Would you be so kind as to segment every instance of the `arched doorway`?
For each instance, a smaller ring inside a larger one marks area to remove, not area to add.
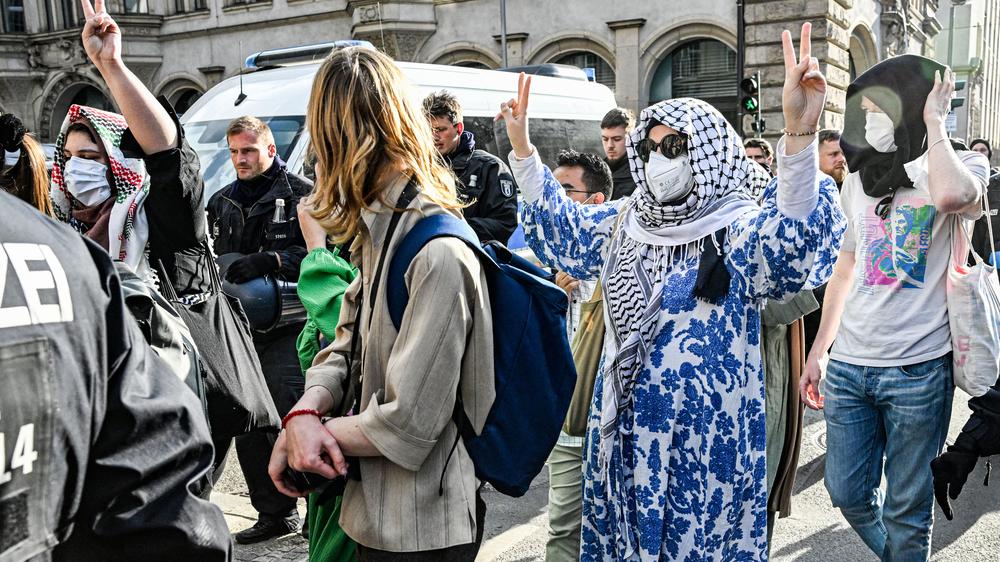
[[[650,85],[649,100],[650,105],[665,99],[681,97],[693,97],[709,103],[722,113],[731,123],[735,123],[738,99],[738,86],[736,82],[736,52],[721,41],[706,38],[694,40],[680,45],[668,54],[658,65]]]
[[[84,78],[76,75],[71,75],[64,78],[51,87],[43,103],[43,111],[39,130],[45,142],[52,142],[57,138],[64,120],[72,104],[83,105],[107,111],[116,111],[115,107],[107,96],[98,88]]]
[[[576,51],[569,53],[563,54],[552,60],[551,63],[576,66],[583,69],[593,69],[595,81],[606,86],[615,91],[616,79],[614,68],[605,60],[597,54],[587,51]]]
[[[115,108],[104,94],[94,86],[84,85],[70,99],[69,105],[80,105],[87,106],[107,111],[114,111]]]
[[[178,116],[180,116],[190,109],[193,104],[203,95],[201,91],[191,88],[184,88],[175,92],[170,98],[170,102]]]

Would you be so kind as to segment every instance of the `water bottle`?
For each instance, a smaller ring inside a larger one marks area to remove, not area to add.
[[[275,207],[274,214],[272,219],[272,223],[280,223],[285,222],[285,200],[280,198],[275,200]]]

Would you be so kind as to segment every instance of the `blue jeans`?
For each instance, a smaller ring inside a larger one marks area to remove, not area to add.
[[[904,367],[864,367],[831,360],[827,369],[824,412],[827,428],[827,446],[825,482],[834,506],[840,508],[844,516],[868,547],[884,561],[925,561],[929,559],[933,518],[933,485],[929,464],[942,449],[948,431],[954,388],[952,378],[952,358],[950,353],[943,357]],[[880,490],[883,461],[887,485],[885,495]]]

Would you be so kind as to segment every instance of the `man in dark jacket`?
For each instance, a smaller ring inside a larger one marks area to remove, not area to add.
[[[306,254],[305,243],[296,217],[296,207],[300,199],[310,193],[313,185],[308,180],[289,173],[278,155],[272,133],[267,124],[254,117],[246,116],[235,119],[227,128],[227,140],[238,179],[212,196],[207,207],[216,255],[244,254],[229,265],[224,274],[227,281],[240,284],[265,276],[276,277],[289,282],[297,282],[301,262]],[[258,523],[234,536],[238,543],[249,544],[293,532],[298,528],[299,519],[295,500],[277,492],[267,473],[267,467],[275,438],[273,434],[253,432],[236,438],[236,450],[253,505],[259,514]],[[286,415],[302,394],[304,381],[299,365],[295,342],[304,325],[303,321],[263,331],[255,330],[254,343],[267,383],[279,415]]]
[[[221,510],[191,493],[191,488],[211,470],[213,453],[207,425],[198,400],[146,344],[140,329],[128,312],[111,259],[104,250],[11,195],[0,192],[4,218],[0,226],[0,303],[0,413],[0,483],[0,560],[228,560],[232,546]]]
[[[443,89],[426,97],[423,102],[423,108],[433,130],[435,146],[456,176],[458,193],[463,201],[471,204],[464,209],[464,216],[481,241],[495,240],[506,244],[517,226],[517,192],[516,185],[508,167],[501,159],[485,151],[476,149],[474,135],[469,131],[465,131],[461,106],[456,97]]]
[[[635,124],[634,116],[630,110],[623,108],[615,108],[608,112],[601,121],[601,135],[602,145],[606,156],[605,160],[612,172],[613,186],[611,200],[623,199],[631,196],[635,189],[635,185],[627,158],[625,145],[627,136]]]

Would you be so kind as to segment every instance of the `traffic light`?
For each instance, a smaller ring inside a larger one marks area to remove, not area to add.
[[[760,106],[759,99],[759,85],[757,79],[757,73],[753,77],[749,77],[742,80],[740,84],[740,89],[743,94],[741,101],[741,108],[747,113],[751,114],[757,112]]]
[[[955,109],[964,105],[965,101],[965,97],[956,96],[950,100],[951,106],[951,110],[955,110]],[[964,90],[966,84],[966,80],[956,80],[955,85],[955,90],[956,92]]]
[[[741,96],[740,101],[740,108],[742,112],[753,116],[753,122],[751,126],[757,137],[761,136],[765,129],[765,124],[762,115],[762,110],[760,100],[760,71],[754,73],[751,77],[744,78],[740,83]]]

